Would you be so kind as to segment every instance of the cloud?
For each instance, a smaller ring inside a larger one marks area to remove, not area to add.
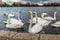
[[[3,0],[1,1],[6,2],[10,1],[12,0]]]
[[[9,5],[12,5],[13,3],[13,1],[11,0],[2,0],[2,2],[4,2]]]
[[[22,0],[1,0],[4,2],[8,2],[12,1],[13,2],[18,2]]]
[[[22,0],[12,0],[10,1],[16,2],[20,2]]]
[[[56,2],[60,2],[60,0],[1,0],[4,2],[16,2],[27,1],[37,2],[42,1],[49,1]]]

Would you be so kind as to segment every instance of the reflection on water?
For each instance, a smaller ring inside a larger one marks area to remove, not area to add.
[[[5,12],[11,13],[11,11],[15,11],[14,15],[15,14],[15,17],[14,18],[17,18],[16,12],[17,10],[21,10],[22,11],[22,14],[20,18],[22,19],[23,22],[28,19],[26,19],[24,20],[25,17],[27,17],[27,13],[28,11],[33,11],[34,12],[36,10],[38,14],[39,17],[41,13],[43,13],[43,12],[47,12],[48,14],[53,17],[53,13],[54,13],[54,11],[57,11],[58,13],[57,13],[57,20],[60,20],[60,7],[0,7],[0,29],[3,29],[3,30],[12,30],[5,27],[5,24],[2,22],[7,20],[7,17],[4,17],[3,15]],[[55,31],[57,34],[58,32],[60,32],[60,31],[52,28],[51,27],[50,25],[49,28],[44,29],[46,31],[46,33],[54,33]],[[27,25],[24,25],[24,29],[27,31],[28,29],[27,28],[29,25],[27,24]],[[21,29],[13,29],[13,31],[17,31],[20,32]],[[53,30],[52,29],[53,29]],[[57,32],[56,32],[57,31]]]

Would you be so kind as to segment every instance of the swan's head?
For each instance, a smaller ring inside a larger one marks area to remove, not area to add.
[[[5,13],[4,16],[8,16],[8,13]]]
[[[30,16],[32,15],[32,11],[28,11],[27,15],[28,13],[28,16]]]
[[[57,12],[57,11],[55,11],[54,13],[56,16]]]
[[[37,15],[37,12],[33,12],[33,16]]]
[[[43,18],[47,17],[49,15],[46,13],[42,13],[41,16]]]
[[[18,10],[18,13],[21,13],[21,10]]]

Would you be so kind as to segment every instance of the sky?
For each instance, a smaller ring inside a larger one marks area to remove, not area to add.
[[[60,2],[60,0],[2,0],[5,1],[16,1],[14,2],[23,1],[31,1],[35,2],[44,1],[49,1]]]
[[[15,2],[20,1],[31,1],[35,2],[44,1],[60,1],[60,0],[3,0],[6,1],[17,1]]]

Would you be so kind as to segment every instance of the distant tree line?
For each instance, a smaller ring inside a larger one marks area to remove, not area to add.
[[[29,3],[25,4],[19,3],[14,3],[11,5],[9,5],[5,3],[1,3],[0,6],[1,7],[40,7],[39,5],[35,4],[30,5]],[[49,6],[60,6],[60,3],[47,3],[49,4],[45,4],[41,7]]]

